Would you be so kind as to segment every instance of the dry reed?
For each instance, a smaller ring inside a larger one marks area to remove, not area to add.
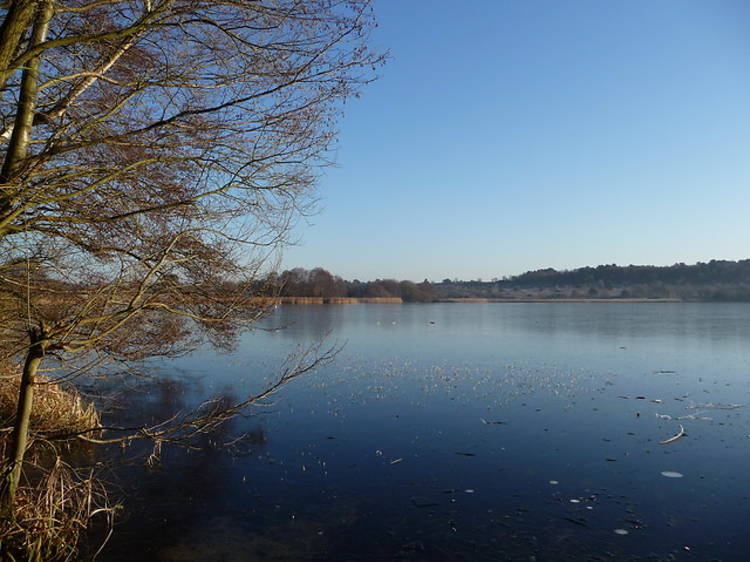
[[[49,468],[34,467],[37,474],[33,484],[18,487],[15,505],[15,520],[0,519],[0,554],[3,560],[36,562],[49,561],[69,561],[78,559],[80,537],[87,529],[92,518],[97,516],[103,518],[110,529],[116,508],[110,505],[104,484],[96,476],[92,470],[76,470],[56,455]]]
[[[71,434],[100,427],[100,418],[93,404],[86,403],[73,388],[63,388],[55,382],[43,377],[37,377],[34,390],[34,404],[30,422],[31,444],[27,452],[24,467],[24,480],[17,490],[14,505],[14,519],[0,519],[0,559],[11,561],[68,561],[77,559],[81,534],[86,531],[92,517],[97,516],[105,519],[110,529],[115,508],[109,506],[105,487],[92,469],[76,469],[62,459],[57,446],[45,438]],[[20,377],[7,377],[10,370],[7,365],[0,367],[0,393],[0,418],[2,422],[0,437],[0,474],[5,474],[8,466],[6,449],[15,417]]]
[[[33,407],[30,422],[31,431],[38,435],[49,435],[72,434],[101,426],[100,417],[93,404],[89,403],[82,399],[74,388],[62,388],[59,384],[44,377],[39,376],[35,382]],[[3,428],[12,427],[15,418],[18,398],[20,376],[11,378],[0,378],[0,418]]]

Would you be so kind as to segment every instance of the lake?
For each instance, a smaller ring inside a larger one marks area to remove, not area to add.
[[[290,352],[323,338],[345,345],[333,363],[284,387],[266,407],[256,407],[212,439],[225,442],[246,431],[251,437],[232,454],[209,446],[193,452],[166,446],[160,468],[148,470],[140,462],[113,472],[113,494],[126,504],[112,538],[97,560],[185,561],[326,560],[747,560],[750,552],[748,489],[750,485],[750,304],[555,303],[370,305],[281,306],[256,330],[243,336],[235,352],[223,354],[202,350],[176,360],[151,365],[162,378],[126,412],[112,413],[111,418],[162,417],[214,394],[239,397],[262,390]],[[668,444],[659,443],[677,435],[683,427],[686,435]]]

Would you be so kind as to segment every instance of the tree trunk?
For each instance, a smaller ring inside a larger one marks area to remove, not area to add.
[[[7,456],[7,465],[0,491],[0,503],[3,517],[13,517],[15,496],[20,480],[22,468],[28,440],[28,432],[33,400],[33,387],[36,374],[44,356],[44,347],[35,332],[31,333],[32,344],[27,354],[20,382],[17,412]]]
[[[44,337],[44,329],[29,329],[30,344],[25,361],[20,383],[16,418],[7,458],[7,463],[0,486],[0,516],[14,518],[14,504],[16,491],[20,481],[24,458],[27,446],[29,424],[33,401],[33,384],[39,366],[43,359],[47,343]],[[0,182],[5,183],[11,180],[16,168],[26,156],[31,136],[39,79],[40,57],[38,56],[30,60],[23,72],[15,122],[0,174]],[[26,18],[32,14],[31,7],[37,8],[30,40],[30,46],[38,45],[45,41],[53,8],[51,0],[40,0],[36,2],[25,0],[20,0],[12,4],[0,31],[0,35],[5,39],[10,37],[17,42],[20,38],[13,36],[14,30],[22,34],[24,30]],[[0,64],[4,64],[2,57],[6,56],[7,44],[0,48]],[[9,206],[10,202],[0,200],[0,212]]]
[[[13,71],[10,67],[13,58],[16,53],[17,48],[22,39],[24,34],[31,23],[35,5],[34,0],[17,0],[11,2],[5,17],[0,28],[0,88],[4,87],[8,78],[12,75]]]
[[[37,55],[28,62],[23,72],[20,87],[19,99],[13,129],[5,157],[1,174],[3,183],[12,180],[14,170],[26,155],[31,135],[37,95],[41,57]],[[37,46],[45,41],[53,8],[52,3],[48,0],[40,2],[30,41],[30,47]]]
[[[41,56],[36,56],[29,61],[23,72],[20,87],[19,99],[13,128],[0,173],[0,183],[10,183],[13,179],[15,172],[26,156],[30,142],[36,104]],[[30,47],[43,43],[46,38],[50,19],[53,13],[52,1],[44,0],[39,3],[30,41]],[[9,210],[12,206],[12,195],[0,196],[0,216]],[[0,47],[0,58],[4,55]],[[18,6],[25,3],[19,1]]]

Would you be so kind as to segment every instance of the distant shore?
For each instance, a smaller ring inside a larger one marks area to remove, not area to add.
[[[684,301],[678,298],[439,298],[430,302],[439,303],[677,303]],[[400,304],[404,302],[402,298],[382,297],[356,298],[352,297],[277,297],[270,300],[277,304],[311,305],[332,304],[349,304],[366,303],[389,304]]]
[[[368,303],[401,303],[404,301],[399,297],[369,297],[365,298],[345,297],[301,297],[284,296],[270,299],[276,303],[285,304],[296,304],[300,305],[319,304],[345,304]]]
[[[552,303],[556,302],[573,303],[590,303],[603,302],[610,303],[614,302],[629,303],[671,303],[684,302],[679,298],[440,298],[433,302],[455,302],[459,303],[466,302],[476,302],[480,303],[484,302],[501,303]]]

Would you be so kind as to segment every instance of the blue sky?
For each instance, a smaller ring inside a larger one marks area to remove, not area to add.
[[[321,212],[296,226],[299,244],[284,251],[284,266],[324,267],[347,278],[489,279],[543,267],[569,268],[606,263],[664,264],[750,257],[750,3],[743,0],[615,1],[375,0],[379,25],[372,44],[392,54],[378,81],[367,88],[362,98],[348,105],[336,157],[337,167],[326,171],[320,182]]]

